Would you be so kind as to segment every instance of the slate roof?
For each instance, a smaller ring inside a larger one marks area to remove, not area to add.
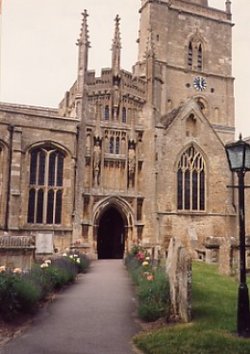
[[[161,122],[165,129],[167,129],[174,120],[180,111],[182,107],[183,106],[179,106],[178,108],[172,110],[172,111],[165,115],[161,117]]]

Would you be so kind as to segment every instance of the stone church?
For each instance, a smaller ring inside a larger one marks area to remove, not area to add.
[[[231,2],[227,0],[224,11],[209,7],[208,0],[141,0],[138,46],[138,59],[130,72],[123,70],[120,65],[121,54],[120,17],[116,16],[112,49],[111,68],[103,69],[99,78],[88,68],[89,42],[87,11],[83,13],[82,25],[78,43],[79,57],[76,81],[66,93],[56,109],[1,103],[0,108],[0,211],[0,235],[52,235],[54,247],[60,252],[74,245],[98,258],[122,258],[125,252],[135,243],[139,243],[150,249],[154,254],[165,253],[171,237],[178,237],[198,256],[207,250],[217,249],[219,239],[228,240],[237,233],[237,219],[234,204],[234,191],[226,186],[232,184],[232,175],[228,166],[224,144],[234,140],[235,129],[234,108],[234,79],[232,75],[232,35]]]

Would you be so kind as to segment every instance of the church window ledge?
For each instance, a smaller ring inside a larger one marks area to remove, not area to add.
[[[60,225],[49,225],[29,224],[25,224],[23,228],[19,228],[19,232],[20,230],[24,232],[27,231],[34,231],[38,232],[43,231],[51,231],[70,232],[73,230],[72,227]]]
[[[126,160],[126,155],[124,154],[117,154],[109,153],[105,153],[104,156],[105,160]]]

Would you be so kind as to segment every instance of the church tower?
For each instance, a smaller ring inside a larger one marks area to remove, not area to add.
[[[143,166],[144,216],[144,242],[167,249],[169,238],[180,237],[189,248],[203,248],[207,235],[228,237],[225,216],[230,209],[230,192],[225,188],[230,179],[223,143],[233,140],[235,131],[234,112],[234,79],[232,75],[232,37],[231,2],[227,0],[225,11],[211,8],[206,0],[142,0],[140,11],[139,45],[138,60],[134,68],[134,76],[145,79],[147,100],[143,108],[144,128],[144,153],[146,157]],[[221,169],[226,172],[221,176]]]
[[[138,61],[135,67],[135,74],[145,78],[147,68],[148,34],[150,30],[154,45],[155,67],[155,95],[158,99],[155,108],[160,116],[165,114],[178,107],[189,98],[195,98],[200,105],[206,117],[224,142],[232,140],[234,136],[234,80],[232,76],[232,37],[231,2],[227,0],[225,12],[220,10],[209,7],[207,0],[168,0],[154,1],[142,0],[140,12],[141,16],[140,21]]]

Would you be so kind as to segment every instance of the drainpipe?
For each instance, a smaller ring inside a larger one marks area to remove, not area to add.
[[[7,191],[7,201],[6,206],[5,223],[4,230],[7,231],[9,230],[9,208],[10,200],[11,182],[11,174],[12,158],[13,140],[13,134],[15,126],[14,125],[10,125],[8,126],[9,136],[9,159],[8,172]]]

